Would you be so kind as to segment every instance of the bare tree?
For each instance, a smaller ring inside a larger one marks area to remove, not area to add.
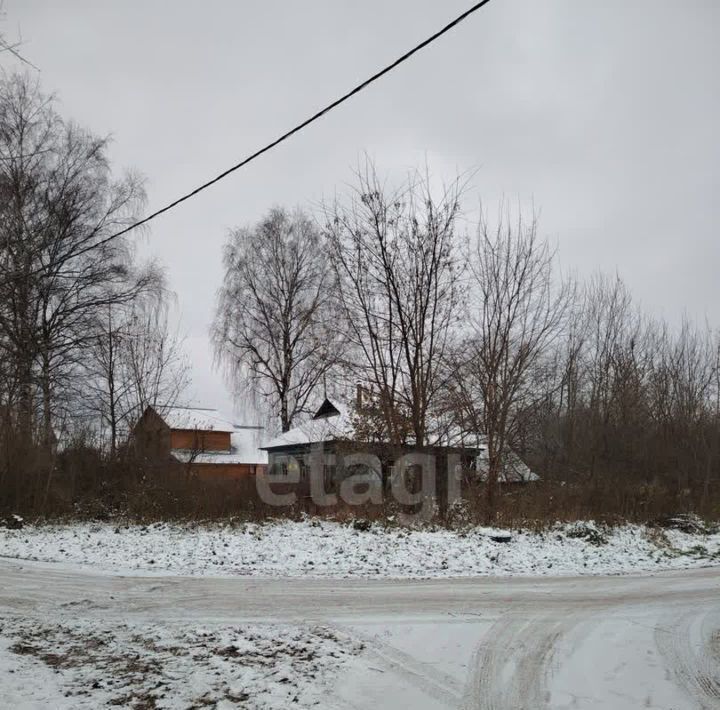
[[[612,438],[614,451],[618,452],[619,436],[627,433],[641,404],[646,342],[644,338],[645,320],[633,303],[629,290],[618,276],[610,278],[596,273],[586,285],[584,311],[587,327],[587,337],[584,356],[586,372],[589,440],[585,443],[590,454],[589,471],[592,478],[597,472],[598,461],[608,458]]]
[[[333,334],[328,307],[329,301],[326,259],[320,235],[313,222],[299,210],[291,213],[281,208],[273,208],[255,227],[235,229],[231,234],[224,255],[225,277],[219,295],[212,333],[217,359],[224,364],[237,391],[252,394],[257,402],[264,402],[273,414],[279,416],[282,431],[288,431],[298,415],[307,412],[320,384],[334,365],[338,338]]]
[[[185,359],[180,338],[168,328],[167,295],[162,274],[154,269],[150,270],[156,286],[131,303],[111,303],[99,311],[97,322],[93,329],[93,339],[85,351],[83,386],[77,395],[84,405],[77,409],[89,411],[89,417],[99,425],[101,440],[107,442],[111,456],[115,455],[119,443],[127,438],[132,428],[147,407],[173,406],[187,388],[189,368]]]
[[[713,487],[717,484],[720,459],[720,429],[718,425],[718,345],[709,326],[701,327],[684,318],[677,327],[649,316],[634,302],[628,287],[617,275],[608,276],[594,273],[578,294],[569,326],[558,344],[554,360],[556,383],[548,385],[546,397],[553,403],[542,411],[539,440],[553,451],[544,469],[548,475],[593,492],[599,510],[612,499],[636,513],[664,501],[679,510],[695,505],[707,511],[712,504]]]
[[[125,340],[128,335],[125,329],[124,313],[120,313],[111,305],[107,305],[102,316],[104,320],[103,328],[98,327],[95,340],[88,350],[89,356],[85,366],[87,381],[80,395],[85,397],[85,406],[89,411],[88,416],[91,420],[97,416],[101,433],[106,431],[111,456],[115,455],[123,421],[130,416],[133,406],[131,402],[132,381],[127,375],[126,367]]]
[[[0,85],[0,184],[5,198],[0,215],[0,293],[4,300],[0,312],[1,341],[16,362],[20,402],[20,429],[29,437],[33,429],[35,403],[40,399],[39,436],[47,444],[51,438],[54,393],[76,369],[77,353],[92,337],[92,324],[97,310],[111,303],[129,303],[149,286],[145,273],[134,276],[131,253],[125,240],[102,243],[105,236],[134,219],[145,198],[141,183],[133,174],[114,181],[106,154],[107,142],[60,118],[53,108],[53,99],[42,93],[37,82],[23,75],[12,75]]]
[[[413,173],[398,189],[391,190],[382,184],[373,165],[369,161],[357,175],[358,184],[345,202],[338,202],[325,209],[325,228],[335,280],[334,291],[348,342],[344,365],[351,376],[370,389],[374,397],[375,407],[384,426],[384,438],[394,444],[403,443],[409,435],[419,447],[425,445],[434,433],[430,414],[447,381],[444,366],[444,357],[454,325],[458,319],[458,307],[462,288],[458,271],[456,223],[460,208],[459,201],[462,186],[459,180],[443,188],[437,198],[433,193],[428,174]]]
[[[487,448],[487,467],[486,490],[488,515],[493,515],[496,503],[496,490],[510,447],[514,446],[524,414],[536,404],[542,392],[534,379],[536,371],[562,327],[571,291],[568,283],[556,284],[554,254],[548,243],[538,237],[536,219],[526,223],[520,215],[514,224],[506,211],[492,231],[485,218],[481,218],[474,252],[470,258],[472,272],[469,306],[469,320],[473,331],[456,356],[455,383],[466,427],[485,436]]]
[[[709,328],[700,328],[684,317],[677,332],[671,334],[665,327],[657,344],[654,366],[650,377],[652,397],[650,401],[657,425],[662,432],[666,451],[674,465],[672,473],[676,475],[678,490],[690,491],[695,483],[701,484],[706,495],[717,459],[719,430],[717,417],[718,389],[718,347]]]
[[[182,341],[177,330],[170,330],[167,309],[164,303],[139,301],[131,311],[128,326],[128,336],[125,343],[128,374],[131,385],[129,414],[126,418],[127,428],[136,422],[148,406],[159,408],[165,406],[172,406],[179,400],[189,384],[189,367],[182,348]]]
[[[144,199],[143,183],[133,174],[114,179],[107,155],[107,142],[62,119],[54,108],[54,98],[43,93],[37,81],[16,73],[0,79],[0,299],[0,348],[9,379],[0,385],[13,431],[13,461],[22,463],[25,474],[19,484],[37,507],[47,495],[53,470],[54,423],[77,409],[75,397],[84,368],[84,353],[97,335],[98,313],[114,305],[129,304],[153,286],[152,273],[135,268],[132,250],[123,238],[106,243],[104,238],[136,217]]]

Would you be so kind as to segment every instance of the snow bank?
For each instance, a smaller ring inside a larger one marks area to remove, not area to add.
[[[147,526],[105,523],[27,525],[21,530],[0,529],[0,556],[90,566],[117,573],[140,571],[186,575],[242,576],[382,577],[413,578],[490,575],[551,575],[610,574],[684,568],[720,564],[720,534],[702,535],[628,525],[607,530],[590,524],[561,525],[546,533],[512,531],[511,542],[494,542],[497,530],[477,527],[466,532],[413,530],[372,525],[365,531],[335,522],[310,520],[302,522],[279,521],[262,524],[209,524],[205,525],[159,524]]]

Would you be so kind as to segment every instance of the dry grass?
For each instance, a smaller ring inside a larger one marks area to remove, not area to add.
[[[282,508],[268,505],[259,498],[254,477],[224,482],[194,478],[184,467],[155,464],[134,458],[129,451],[111,461],[89,447],[78,447],[59,456],[48,485],[41,486],[44,495],[37,496],[38,484],[30,475],[0,493],[0,522],[8,513],[18,513],[29,519],[44,518],[105,519],[121,517],[143,522],[170,520],[219,520],[259,521],[279,517],[299,519],[305,516],[319,516],[347,522],[358,519],[396,521],[405,513],[414,513],[414,508],[398,506],[387,493],[382,504],[351,506],[341,501],[332,506],[320,506],[312,500],[308,484],[272,486],[277,494],[293,490],[296,494],[296,503]],[[543,528],[558,521],[594,520],[612,525],[621,522],[650,522],[663,517],[692,512],[707,520],[720,520],[720,484],[716,482],[694,489],[681,489],[671,480],[642,483],[631,475],[606,473],[592,478],[569,478],[563,481],[544,475],[540,482],[502,487],[495,511],[486,510],[483,484],[465,482],[463,504],[448,510],[440,505],[434,523],[451,526],[491,522],[505,527]],[[44,463],[39,469],[46,484],[47,467]]]

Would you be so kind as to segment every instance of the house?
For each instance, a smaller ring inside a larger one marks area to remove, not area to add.
[[[307,478],[313,452],[322,445],[325,484],[338,483],[349,475],[362,476],[369,480],[373,478],[382,485],[393,475],[397,456],[418,452],[434,455],[439,488],[437,492],[441,500],[444,492],[442,472],[447,471],[448,456],[459,457],[461,470],[481,481],[486,477],[487,449],[482,436],[469,436],[444,428],[434,445],[417,447],[409,443],[394,447],[383,441],[359,441],[356,437],[356,428],[352,413],[347,407],[331,402],[327,397],[311,419],[263,444],[261,448],[268,452],[268,472],[279,478],[290,473],[299,474],[300,480]],[[540,479],[512,450],[506,460],[499,483],[522,484]],[[349,467],[344,460],[348,454],[369,453],[375,464],[359,463],[355,457]],[[356,411],[361,405],[361,391],[359,387]]]
[[[394,445],[382,440],[362,441],[357,438],[354,417],[355,412],[326,398],[311,419],[263,444],[262,449],[268,452],[268,472],[276,481],[291,473],[302,481],[307,480],[312,466],[317,460],[318,455],[322,456],[323,476],[325,487],[336,486],[351,475],[354,482],[366,482],[371,485],[386,486],[396,472],[396,463],[402,455],[420,453],[433,456],[438,474],[436,478],[438,487],[436,493],[441,500],[445,498],[447,478],[439,474],[447,470],[449,455],[458,455],[462,467],[470,467],[478,453],[476,449],[459,446],[429,446],[417,447],[410,444]]]
[[[165,459],[188,468],[193,473],[204,478],[234,479],[257,475],[266,472],[267,454],[258,448],[263,431],[262,427],[238,425],[223,417],[218,410],[203,408],[172,406],[168,407],[147,407],[133,431],[136,448],[149,458]]]

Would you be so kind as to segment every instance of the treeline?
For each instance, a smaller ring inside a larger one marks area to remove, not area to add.
[[[268,412],[270,427],[286,431],[310,415],[326,393],[343,404],[353,400],[359,383],[366,399],[353,415],[357,439],[394,445],[487,447],[487,475],[472,499],[483,517],[514,514],[529,517],[584,515],[636,517],[691,510],[710,516],[720,515],[720,338],[710,326],[686,320],[672,325],[643,313],[618,275],[595,274],[585,281],[561,275],[554,248],[540,236],[534,214],[523,217],[503,208],[492,222],[483,214],[471,229],[462,213],[467,187],[460,179],[441,186],[419,171],[392,188],[367,161],[355,175],[354,187],[313,211],[273,209],[256,224],[233,229],[228,240],[212,335],[216,352],[239,396],[251,395],[257,407]],[[142,182],[135,173],[115,174],[108,158],[108,142],[58,114],[55,100],[25,75],[8,75],[0,85],[0,509],[35,512],[70,511],[79,500],[113,505],[177,513],[198,510],[198,482],[173,480],[136,458],[127,443],[132,426],[147,405],[171,404],[181,393],[188,377],[179,344],[167,327],[168,288],[159,265],[139,262],[129,238],[107,239],[139,217],[145,198]],[[519,454],[543,480],[520,489],[501,485],[511,452]],[[224,503],[207,505],[206,511],[227,510]]]
[[[676,327],[643,313],[618,275],[595,274],[585,281],[561,275],[554,247],[539,235],[537,222],[502,207],[494,225],[482,214],[477,227],[468,231],[462,218],[463,182],[437,187],[426,174],[416,172],[394,189],[367,162],[356,174],[355,187],[312,215],[275,208],[258,224],[232,231],[225,253],[225,277],[219,298],[214,334],[216,350],[236,387],[262,403],[285,431],[309,415],[326,391],[340,400],[353,401],[356,383],[362,384],[368,399],[353,418],[358,439],[417,445],[487,446],[487,476],[475,502],[483,516],[513,515],[524,506],[528,515],[646,516],[690,509],[717,516],[720,512],[720,340],[716,331],[686,319]],[[523,457],[543,480],[522,490],[500,486],[513,451]]]
[[[145,405],[174,398],[186,377],[176,339],[168,332],[166,312],[168,293],[161,269],[154,263],[139,264],[128,239],[107,239],[138,217],[146,199],[141,179],[133,173],[114,175],[108,157],[108,142],[58,114],[55,101],[29,75],[11,74],[0,77],[0,509],[43,511],[59,493],[69,504],[76,495],[74,473],[63,477],[59,450],[87,447],[116,458],[133,422]],[[104,485],[99,470],[92,486]]]
[[[676,327],[643,313],[620,278],[596,275],[578,291],[571,304],[569,324],[548,356],[550,376],[542,399],[517,430],[522,443],[547,476],[585,484],[592,490],[605,490],[608,494],[635,484],[640,498],[669,496],[679,508],[700,510],[709,516],[720,514],[720,342],[717,331],[684,318]]]

